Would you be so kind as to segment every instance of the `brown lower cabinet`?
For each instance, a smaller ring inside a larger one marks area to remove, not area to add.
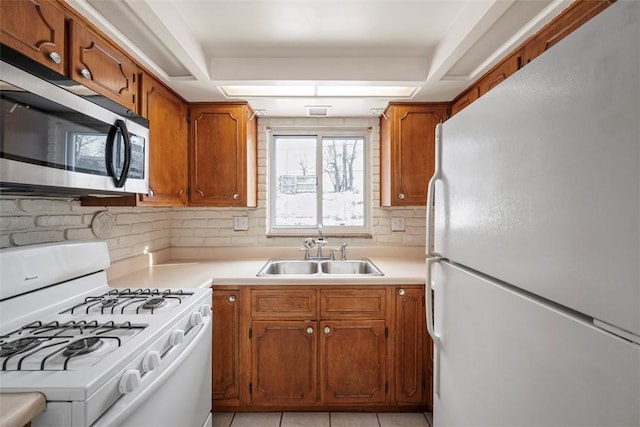
[[[427,335],[424,331],[424,289],[422,285],[398,286],[311,285],[263,286],[234,286],[214,285],[213,290],[213,408],[218,411],[311,410],[328,410],[417,411],[431,409],[428,391],[431,369],[423,365],[429,361]]]

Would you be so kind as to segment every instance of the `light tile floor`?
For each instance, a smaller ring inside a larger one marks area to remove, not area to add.
[[[278,412],[274,413],[263,412],[259,413],[213,413],[213,427],[431,427],[432,423],[431,413],[360,413],[338,412]]]

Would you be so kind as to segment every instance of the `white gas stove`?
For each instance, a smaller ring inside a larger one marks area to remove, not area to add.
[[[211,289],[115,289],[108,286],[104,269],[110,262],[105,242],[66,242],[0,250],[0,393],[40,391],[46,396],[47,409],[33,421],[33,426],[135,426],[198,427],[211,424]]]

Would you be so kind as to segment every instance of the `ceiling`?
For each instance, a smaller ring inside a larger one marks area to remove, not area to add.
[[[329,116],[338,117],[379,115],[390,101],[434,102],[452,100],[510,52],[570,4],[571,0],[66,0],[69,4],[116,41],[143,65],[189,102],[247,100],[260,115],[300,117],[323,109],[309,107],[325,106]],[[374,96],[227,96],[219,87],[228,85],[273,86],[314,86],[316,93],[322,86],[407,86],[415,89],[410,97]]]

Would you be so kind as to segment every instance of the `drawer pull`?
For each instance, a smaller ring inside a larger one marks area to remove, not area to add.
[[[87,79],[89,79],[91,78],[91,74],[89,70],[85,68],[82,68],[80,72],[81,76]]]

